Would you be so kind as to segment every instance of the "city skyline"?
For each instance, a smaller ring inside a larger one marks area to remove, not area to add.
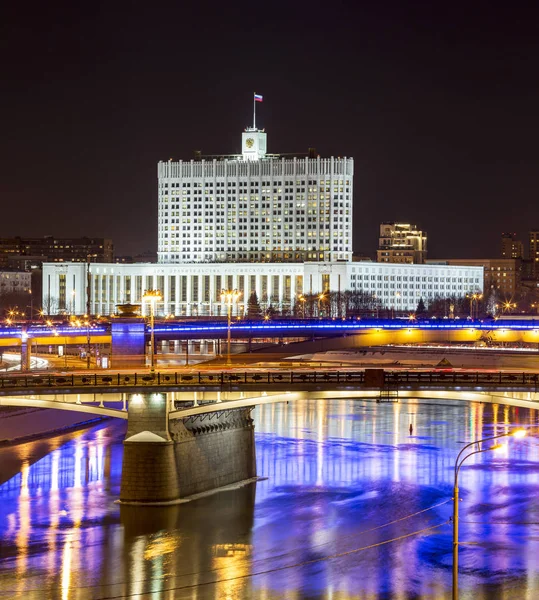
[[[286,21],[255,6],[245,10],[244,19],[217,8],[205,15],[197,8],[182,9],[181,21],[204,22],[204,43],[199,42],[199,30],[187,28],[177,35],[180,7],[171,5],[166,22],[149,8],[127,14],[118,7],[76,7],[64,3],[23,12],[12,6],[3,25],[3,44],[12,59],[5,69],[1,104],[5,118],[1,157],[4,168],[0,184],[4,213],[0,228],[1,236],[100,236],[113,238],[118,254],[133,254],[157,248],[158,191],[155,164],[160,160],[191,158],[195,149],[211,155],[239,152],[238,133],[252,122],[252,93],[263,93],[264,101],[257,113],[257,125],[271,133],[268,152],[306,152],[312,146],[323,156],[353,156],[357,179],[354,194],[354,252],[375,253],[380,221],[414,222],[429,233],[429,256],[486,257],[498,255],[500,233],[509,229],[526,241],[528,230],[538,226],[535,197],[538,186],[536,140],[539,120],[535,109],[539,95],[532,68],[539,56],[536,19],[525,11],[479,10],[444,12],[439,6],[415,13],[413,8],[335,7],[333,22],[297,7],[287,8]],[[257,23],[254,38],[245,22]]]

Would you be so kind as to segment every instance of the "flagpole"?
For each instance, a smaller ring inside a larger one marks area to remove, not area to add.
[[[257,129],[256,128],[256,95],[257,94],[253,93],[253,130]]]

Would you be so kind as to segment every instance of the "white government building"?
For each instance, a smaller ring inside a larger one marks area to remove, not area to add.
[[[289,157],[266,154],[266,132],[250,128],[242,133],[242,155],[217,157],[197,160],[159,162],[158,167],[159,212],[158,223],[158,263],[163,264],[177,263],[258,262],[350,261],[352,257],[353,158],[319,158],[312,148],[306,157]]]
[[[353,158],[319,158],[312,148],[306,157],[270,155],[266,153],[266,133],[253,127],[242,132],[242,155],[205,158],[198,156],[197,160],[159,162],[158,167],[159,213],[158,234],[158,264],[118,264],[44,263],[43,268],[43,309],[49,314],[86,314],[88,280],[91,314],[112,315],[119,303],[141,304],[144,290],[159,289],[164,299],[157,306],[157,313],[181,316],[226,314],[226,307],[220,298],[222,289],[236,289],[242,294],[233,313],[243,315],[251,292],[255,291],[262,306],[270,304],[278,310],[292,306],[300,294],[318,294],[327,291],[365,290],[378,298],[384,307],[413,311],[422,297],[426,304],[437,296],[450,296],[483,291],[483,267],[352,262]]]

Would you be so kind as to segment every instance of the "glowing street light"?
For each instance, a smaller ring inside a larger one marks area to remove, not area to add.
[[[221,292],[221,301],[226,302],[227,306],[227,360],[226,365],[229,366],[231,365],[231,316],[232,304],[237,302],[241,296],[241,292],[236,289],[232,290],[224,290],[224,288]]]
[[[318,297],[318,317],[321,318],[321,304],[325,299],[325,295],[324,293],[320,293]]]
[[[511,436],[517,438],[523,438],[527,433],[526,429],[519,428],[511,432],[492,436],[469,443],[462,448],[456,459],[454,467],[453,509],[453,555],[452,588],[452,596],[453,600],[458,600],[459,596],[458,587],[458,572],[459,522],[459,516],[458,507],[459,497],[458,478],[460,470],[463,464],[470,456],[489,451],[496,451],[505,447],[501,444],[495,444],[486,448],[481,448],[480,445],[484,442]],[[463,452],[477,444],[478,449],[470,452],[462,458]]]
[[[148,290],[144,292],[142,297],[142,301],[147,300],[150,304],[150,330],[151,335],[150,342],[150,370],[153,374],[155,366],[154,360],[154,327],[155,305],[158,301],[162,300],[161,292],[158,290]]]
[[[483,298],[483,294],[477,292],[469,294],[466,294],[466,296],[470,301],[470,317],[473,321],[474,317],[474,301],[476,308],[475,313],[475,317],[478,318],[478,302]]]
[[[29,289],[27,291],[29,295],[30,303],[30,307],[29,305],[30,311],[30,320],[34,319],[33,318],[33,298],[32,291],[33,290]]]
[[[302,318],[305,319],[305,305],[306,299],[304,295],[303,294],[299,294],[298,299],[302,306]]]

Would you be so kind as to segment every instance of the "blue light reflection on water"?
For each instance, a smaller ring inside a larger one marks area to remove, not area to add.
[[[153,597],[198,598],[373,598],[449,598],[451,574],[451,526],[445,523],[451,513],[453,463],[462,442],[508,431],[512,424],[537,424],[537,411],[482,404],[466,404],[449,401],[411,401],[380,405],[365,401],[332,400],[260,406],[256,410],[258,474],[268,478],[254,485],[168,509],[135,509],[114,504],[119,492],[124,424],[115,423],[66,436],[2,450],[1,481],[7,480],[5,464],[21,468],[0,487],[0,594],[40,598],[45,596],[62,598]],[[537,440],[509,441],[505,456],[495,458],[488,453],[470,458],[461,474],[461,540],[481,544],[461,546],[461,597],[478,599],[539,597],[539,500],[539,456]],[[420,535],[407,535],[442,524]],[[407,517],[442,502],[437,508]],[[384,545],[384,540],[404,538]],[[411,422],[415,435],[408,435]]]

